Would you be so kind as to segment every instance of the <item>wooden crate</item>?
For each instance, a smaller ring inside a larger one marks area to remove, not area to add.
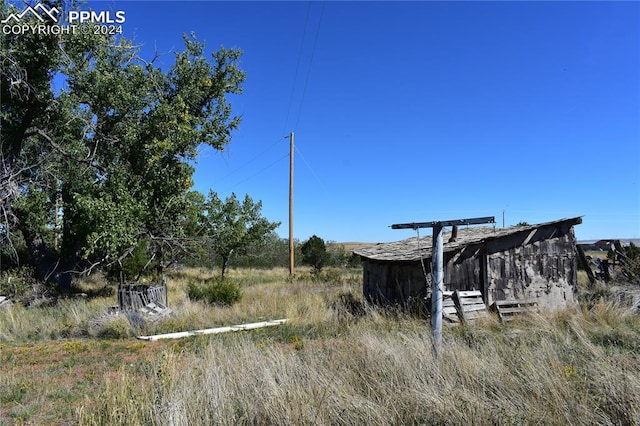
[[[475,320],[479,318],[485,318],[489,316],[489,313],[483,300],[481,292],[476,290],[470,291],[461,291],[457,290],[454,295],[454,299],[456,303],[460,317],[463,322],[467,322]]]
[[[167,291],[166,282],[164,278],[160,285],[147,285],[133,284],[129,285],[121,284],[118,287],[118,306],[121,311],[137,311],[145,309],[146,306],[153,305],[152,310],[158,307],[162,309],[167,307]]]
[[[537,302],[528,300],[503,300],[501,301],[496,301],[493,305],[494,310],[498,313],[500,321],[505,322],[512,320],[515,316],[520,314],[539,311]]]

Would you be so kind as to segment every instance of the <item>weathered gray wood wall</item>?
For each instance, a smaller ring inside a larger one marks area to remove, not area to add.
[[[426,297],[431,285],[431,271],[430,264],[425,261],[425,266],[427,274],[427,282],[421,266],[419,262],[404,262],[394,263],[386,262],[366,261],[363,270],[363,293],[366,300],[378,304],[384,305],[397,303],[401,304],[405,303],[411,299]]]
[[[541,229],[526,245],[518,246],[510,246],[503,251],[491,250],[492,246],[488,244],[488,274],[487,303],[492,303],[497,300],[530,300],[538,302],[539,306],[553,310],[575,303],[577,286],[577,265],[575,253],[575,238],[572,231],[549,238],[544,234],[553,231]]]

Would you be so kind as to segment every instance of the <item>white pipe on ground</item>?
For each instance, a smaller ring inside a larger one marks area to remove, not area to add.
[[[181,332],[163,334],[147,336],[137,336],[137,338],[141,340],[152,341],[163,339],[176,339],[186,337],[199,335],[216,334],[255,329],[280,325],[288,321],[288,319],[281,319],[277,320],[268,321],[251,323],[229,326],[206,329]]]

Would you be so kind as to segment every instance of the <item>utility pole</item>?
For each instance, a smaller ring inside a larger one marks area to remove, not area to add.
[[[444,287],[443,279],[444,275],[443,236],[443,231],[444,227],[448,226],[469,225],[491,223],[495,223],[495,217],[483,217],[477,218],[413,223],[397,224],[391,225],[391,229],[408,229],[433,228],[432,249],[432,268],[431,315],[432,342],[434,358],[437,361],[441,352],[442,346],[442,303]]]
[[[293,225],[294,221],[293,202],[293,190],[294,186],[293,182],[294,176],[294,134],[292,131],[290,134],[290,165],[289,188],[289,274],[292,278],[294,274],[294,230]]]

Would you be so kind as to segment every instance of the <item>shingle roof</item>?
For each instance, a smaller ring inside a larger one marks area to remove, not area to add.
[[[431,258],[432,246],[432,233],[430,229],[424,229],[420,232],[428,235],[421,235],[419,240],[415,237],[396,242],[383,243],[354,250],[353,253],[367,259],[382,261],[417,261],[421,258]],[[521,232],[532,230],[545,226],[567,222],[572,222],[571,225],[582,223],[581,217],[576,217],[532,225],[501,228],[482,226],[459,228],[456,242],[448,242],[452,233],[445,231],[443,238],[443,252],[453,251],[471,244],[504,237]]]

